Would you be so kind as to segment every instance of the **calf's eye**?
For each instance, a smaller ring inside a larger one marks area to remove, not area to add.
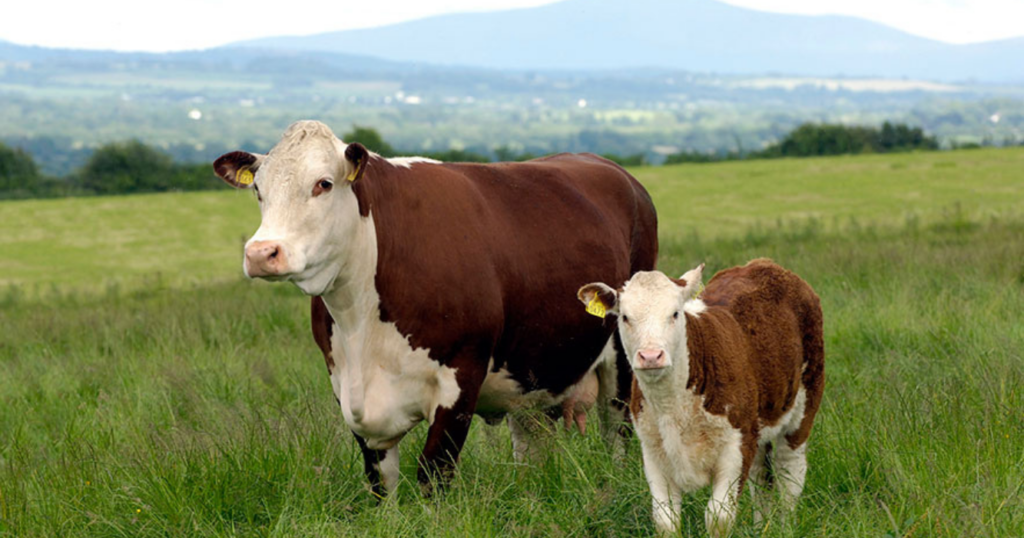
[[[629,319],[628,316],[623,315],[623,322],[625,323],[629,323]]]
[[[677,310],[672,316],[673,320],[677,320],[679,316],[679,312]]]

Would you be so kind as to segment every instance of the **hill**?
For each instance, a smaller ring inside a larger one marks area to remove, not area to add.
[[[275,37],[235,43],[239,47],[329,51],[377,56],[388,60],[523,70],[612,70],[653,67],[736,74],[771,73],[824,76],[914,77],[950,81],[973,79],[1004,82],[1024,80],[1019,58],[1024,57],[1024,38],[971,45],[953,45],[918,37],[874,22],[843,16],[807,16],[761,12],[709,0],[659,1],[567,0],[539,7],[492,12],[442,15],[378,28],[341,31],[302,37]]]

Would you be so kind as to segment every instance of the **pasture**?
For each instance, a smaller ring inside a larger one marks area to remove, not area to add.
[[[559,429],[544,462],[515,465],[507,429],[476,422],[449,492],[424,500],[415,482],[415,460],[427,431],[420,425],[402,445],[402,483],[399,494],[379,504],[365,489],[361,456],[335,404],[322,359],[308,331],[308,299],[292,286],[247,282],[240,276],[241,242],[258,226],[258,210],[249,193],[203,193],[0,203],[0,536],[645,536],[653,533],[638,443],[633,437],[624,458],[613,458],[593,428],[586,437]],[[706,260],[706,275],[757,256],[768,256],[805,278],[821,295],[825,316],[827,386],[808,451],[809,471],[803,498],[790,518],[772,517],[755,529],[749,498],[743,498],[734,536],[1024,536],[1024,213],[1024,151],[1018,149],[677,166],[634,170],[653,194],[661,219],[661,269],[672,275]],[[684,500],[684,532],[702,534],[707,490]]]

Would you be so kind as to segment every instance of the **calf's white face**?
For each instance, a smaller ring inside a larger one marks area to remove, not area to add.
[[[351,185],[360,164],[350,161],[352,155],[366,159],[367,151],[359,145],[347,146],[334,136],[327,126],[315,121],[301,121],[290,126],[278,144],[266,155],[235,152],[222,156],[214,165],[217,174],[233,186],[254,189],[259,201],[262,218],[260,227],[246,244],[244,270],[249,277],[292,281],[307,294],[320,295],[330,288],[345,261],[344,249],[349,238],[345,231],[355,229],[359,217],[358,204]]]
[[[673,366],[675,358],[686,355],[685,315],[687,311],[693,312],[692,300],[701,282],[702,265],[686,273],[678,280],[671,279],[660,272],[638,272],[618,291],[602,283],[587,284],[579,290],[578,297],[591,310],[596,301],[601,304],[607,313],[617,314],[618,319],[618,329],[626,352],[632,367],[637,374],[654,378],[659,377]]]

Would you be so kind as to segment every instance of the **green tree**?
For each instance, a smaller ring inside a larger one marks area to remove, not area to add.
[[[639,153],[631,155],[621,155],[610,153],[603,153],[601,156],[618,164],[621,166],[641,166],[646,164],[646,159],[643,153]]]
[[[472,151],[456,149],[449,149],[449,150],[437,152],[428,152],[421,155],[424,157],[430,158],[444,162],[463,162],[484,163],[491,162],[490,158],[484,155]]]
[[[37,164],[29,154],[19,148],[11,148],[0,142],[0,196],[27,195],[33,193],[38,189],[42,178],[39,172]]]
[[[82,187],[98,194],[117,194],[143,192],[163,191],[171,189],[175,170],[170,156],[137,140],[125,142],[111,143],[98,148],[90,157],[79,173],[79,180]]]
[[[373,128],[354,125],[352,131],[346,133],[342,136],[342,140],[347,143],[351,143],[356,142],[360,143],[368,149],[377,153],[385,157],[390,157],[396,154],[393,147],[382,139],[384,138]]]

